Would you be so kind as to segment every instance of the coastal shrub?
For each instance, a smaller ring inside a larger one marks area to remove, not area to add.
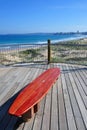
[[[19,54],[26,55],[26,56],[30,54],[31,54],[32,57],[35,56],[39,55],[38,54],[38,50],[36,49],[27,49],[29,50],[20,51]]]
[[[63,58],[59,57],[51,57],[51,62],[58,63],[64,63],[65,61]]]

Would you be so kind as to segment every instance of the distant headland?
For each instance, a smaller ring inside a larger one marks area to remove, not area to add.
[[[55,35],[67,34],[65,35],[69,34],[76,34],[87,35],[87,32],[82,32],[76,31],[78,32],[57,32],[53,34]]]

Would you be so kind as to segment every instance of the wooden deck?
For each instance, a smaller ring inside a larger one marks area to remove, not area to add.
[[[70,65],[59,64],[43,65],[32,64],[32,65],[21,66],[15,67],[0,67],[0,130],[87,130],[87,67]],[[9,115],[8,112],[9,107],[19,92],[24,87],[39,75],[48,68],[50,68],[51,67],[60,67],[61,71],[61,75],[53,87],[45,97],[40,103],[40,107],[38,112],[30,121],[25,123],[19,118]]]

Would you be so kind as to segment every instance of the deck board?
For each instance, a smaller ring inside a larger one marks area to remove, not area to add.
[[[54,63],[56,64],[44,65],[46,64],[40,65],[42,64],[34,65],[36,64],[26,66],[14,67],[6,67],[0,68],[0,130],[86,130],[87,128],[87,67],[85,66],[68,65],[64,64],[58,64]],[[20,91],[29,83],[33,80],[48,68],[52,67],[60,67],[61,71],[61,74],[59,78],[53,86],[54,86],[43,99],[40,103],[40,107],[39,110],[33,117],[29,122],[23,122],[20,118],[12,116],[8,114],[8,110],[11,104],[16,97],[19,92]]]
[[[65,106],[64,102],[64,98],[62,85],[61,80],[61,75],[58,81],[57,80],[58,84],[57,86],[58,92],[58,103],[59,113],[58,111],[59,116],[59,120],[58,123],[59,121],[59,126],[60,130],[67,130],[68,128],[67,127],[66,114]]]
[[[68,95],[67,84],[65,78],[65,73],[67,72],[65,72],[61,74],[62,76],[61,75],[62,79],[63,91],[65,104],[66,112],[67,119],[68,127],[70,130],[74,130],[72,129],[76,130],[76,127],[73,113],[72,108],[70,101],[69,94]],[[66,71],[66,68],[63,67],[62,69],[65,71]]]
[[[58,113],[59,115],[58,110],[58,96],[57,85],[57,81],[52,89],[51,94],[51,119],[50,126],[50,130],[55,130],[53,129],[58,130],[59,130],[58,125]],[[54,93],[54,94],[53,95],[53,93]]]
[[[76,97],[77,103],[78,101],[79,108],[81,112],[82,117],[86,128],[87,128],[87,111],[85,107],[82,99],[79,92],[73,77],[71,73],[69,73],[70,80],[72,84],[72,87]]]
[[[43,119],[42,122],[43,120],[42,125],[42,130],[49,130],[50,126],[50,118],[51,114],[50,116],[51,103],[51,92],[52,88],[48,93],[46,97],[46,99],[44,111]],[[48,106],[48,104],[49,104],[49,105]]]
[[[79,92],[83,101],[84,104],[87,109],[87,100],[86,91],[83,89],[86,87],[84,83],[83,82],[83,81],[79,75],[80,74],[76,72],[72,74],[74,78],[76,84]],[[82,74],[81,73],[81,75],[82,75]],[[76,76],[75,77],[75,75],[76,75]]]
[[[76,122],[76,126],[78,129],[79,130],[84,130],[85,129],[84,126],[81,116],[78,105],[76,101],[75,95],[73,91],[72,84],[70,81],[69,73],[68,76],[66,73],[66,76],[65,76],[67,84],[69,96],[70,97],[70,101],[71,103],[74,116],[75,122]],[[75,80],[76,78],[76,76],[72,74],[74,78]],[[72,69],[74,68],[70,68],[68,69]],[[78,83],[78,85],[79,85],[79,84]]]

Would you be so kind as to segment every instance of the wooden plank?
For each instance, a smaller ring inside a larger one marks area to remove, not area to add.
[[[20,119],[19,119],[14,126],[13,130],[23,130],[25,125],[25,123]]]
[[[17,118],[15,117],[11,119],[10,117],[8,121],[8,116],[6,119],[6,115],[4,121],[3,119],[4,123],[3,125],[1,121],[2,129],[3,130],[13,130],[16,122],[17,120]]]
[[[85,67],[83,71],[83,73],[86,80],[87,78],[87,67]],[[87,85],[87,82],[86,83]]]
[[[0,77],[0,88],[2,91],[3,86],[9,81],[9,76],[8,78],[9,73],[5,75]],[[0,92],[2,93],[1,90]],[[10,74],[11,74],[11,73],[10,72]]]
[[[9,89],[6,87],[13,83],[16,77],[16,73],[18,73],[17,70],[13,69],[13,72],[11,69],[11,72],[4,76],[6,77],[4,79],[3,77],[1,78],[2,82],[0,85],[0,90],[1,88],[0,93],[1,94],[7,89]]]
[[[0,68],[0,80],[3,75],[3,77],[9,72],[10,68]]]
[[[68,128],[71,130],[76,130],[77,129],[76,126],[73,114],[72,108],[70,102],[69,95],[67,89],[67,87],[65,79],[64,72],[67,71],[63,69],[63,73],[61,75],[62,79],[63,91],[65,103],[66,113],[67,118]]]
[[[29,74],[25,76],[27,77],[23,79],[25,79],[25,84],[22,85],[24,86],[28,84],[33,81],[37,76],[38,78],[38,74],[39,76],[43,71],[44,70],[41,65],[38,65],[38,68],[35,64],[34,68],[33,66],[31,66],[29,72],[27,73]]]
[[[0,95],[1,102],[3,99],[7,94],[8,92],[9,94],[9,92],[13,87],[16,81],[17,82],[18,81],[18,77],[15,77],[14,79],[14,73],[12,73],[13,75],[10,79],[8,83],[4,86],[2,87],[4,88],[1,94]],[[0,102],[0,104],[1,104],[1,103]]]
[[[72,87],[76,97],[77,103],[78,101],[79,108],[81,112],[82,117],[86,128],[87,130],[87,111],[82,100],[77,88],[74,80],[69,70],[69,74],[69,75],[71,83],[73,84]],[[69,69],[67,66],[68,71]]]
[[[11,85],[7,84],[5,85],[4,91],[5,91],[5,93],[2,99],[1,100],[0,104],[2,104],[7,101],[9,98],[12,97],[12,95],[14,94],[15,91],[18,87],[19,86],[19,82],[18,81],[19,81],[19,78],[21,78],[22,70],[18,71],[19,73],[17,73],[17,76],[15,77],[15,79],[13,78],[13,82],[11,81],[13,84],[10,83]],[[9,86],[11,86],[10,89],[9,89]],[[13,77],[15,76],[13,75]],[[9,91],[7,91],[9,89]],[[9,75],[8,76],[9,76]],[[11,86],[12,85],[12,86]],[[3,86],[4,87],[4,86]],[[7,88],[6,87],[7,87]],[[6,89],[5,88],[6,88]]]
[[[0,120],[0,129],[3,130],[5,129],[10,120],[10,116],[8,114],[7,112],[2,120]]]
[[[13,85],[8,92],[7,91],[5,95],[4,93],[4,98],[3,96],[0,102],[0,105],[2,105],[8,101],[9,99],[10,101],[10,99],[19,85],[20,84],[16,82],[16,83],[13,84]]]
[[[33,126],[35,121],[35,116],[33,116],[29,122],[25,122],[24,125],[22,123],[21,126],[16,130],[33,130]]]
[[[80,84],[81,84],[84,91],[87,97],[87,79],[84,75],[83,73],[83,69],[82,68],[80,72],[79,70],[79,78]]]
[[[2,130],[6,128],[8,124],[10,124],[10,121],[11,117],[7,114],[9,113],[5,113],[5,114],[2,120],[0,120],[0,129],[2,129]],[[15,127],[14,126],[14,123],[13,120],[11,126]],[[16,120],[15,119],[15,121],[16,121]],[[8,129],[6,129],[6,130],[7,130]]]
[[[13,97],[12,96],[16,88],[19,87],[17,85],[18,85],[15,81],[12,88],[9,91],[8,93],[6,93],[5,97],[3,97],[3,100],[2,99],[0,103],[3,104],[5,102],[5,104],[1,106],[1,108],[0,108],[0,115],[1,115],[0,120],[2,120],[3,121],[3,123],[1,123],[1,125],[6,122],[8,122],[7,125],[9,125],[9,128],[11,124],[9,124],[9,120],[10,120],[11,123],[11,121],[10,118],[8,118],[9,116],[8,116],[8,112],[7,111],[8,111],[8,109],[12,102],[12,103],[16,95]],[[7,119],[5,120],[5,116]],[[10,97],[12,97],[11,99]],[[9,119],[8,121],[7,119]],[[12,119],[13,120],[13,118]],[[16,122],[16,120],[15,121]],[[20,71],[21,72],[21,71]],[[22,77],[22,76],[21,77]],[[18,78],[18,77],[17,77]],[[9,86],[8,86],[9,87]],[[10,98],[10,99],[9,98]],[[9,99],[9,100],[8,100]],[[7,100],[7,101],[6,100]],[[5,102],[6,101],[6,102]],[[11,117],[11,116],[10,116]],[[6,126],[5,127],[6,127]]]
[[[9,79],[10,76],[11,78],[12,73],[13,73],[17,70],[14,68],[10,67],[8,72],[0,78],[0,82],[3,81],[3,78],[6,83]],[[9,78],[8,76],[9,74]]]
[[[76,83],[77,87],[82,99],[83,99],[84,104],[87,110],[87,96],[86,96],[84,91],[83,88],[83,86],[86,84],[81,83],[82,81],[81,77],[79,75],[78,71],[76,71],[72,74],[75,75],[73,77]],[[73,69],[75,69],[74,67]]]
[[[51,106],[51,117],[50,130],[58,130],[59,129],[58,126],[58,103],[57,90],[57,83],[55,83],[54,87],[52,89],[52,97],[51,101],[52,99],[51,103],[52,101]]]
[[[76,124],[78,130],[85,130],[85,127],[82,119],[81,114],[79,110],[79,108],[74,94],[72,86],[73,85],[70,81],[68,73],[66,73],[65,72],[66,84],[67,82],[68,91],[71,103],[73,111]],[[75,79],[76,79],[76,76],[74,75],[73,74],[76,72],[72,72],[72,75],[73,75]],[[69,66],[69,70],[72,70],[71,66],[70,68]],[[68,72],[68,70],[66,71]],[[65,65],[65,67],[66,67],[66,66]]]
[[[17,81],[19,85],[18,86],[16,90],[14,92],[12,96],[16,94],[17,93],[27,85],[28,80],[32,80],[28,78],[31,77],[32,70],[29,68],[28,67],[25,71],[22,67],[21,69],[22,69],[18,76],[17,75],[18,80],[19,81]],[[22,70],[23,70],[23,71],[22,72]]]
[[[58,83],[57,87],[58,91],[58,101],[59,111],[58,115],[59,113],[59,126],[60,130],[68,130],[67,126],[66,115],[64,102],[63,93],[62,88],[63,90],[62,86],[63,88],[61,81],[61,75],[59,79],[58,78]],[[56,130],[56,129],[55,128],[55,130]]]
[[[13,95],[12,92],[14,89],[11,91],[10,91],[13,96],[14,94],[15,93],[19,91],[17,89],[21,90],[19,89],[21,88],[25,85],[23,84],[27,84],[28,81],[29,83],[29,79],[31,81],[34,77],[35,79],[35,76],[39,75],[37,74],[44,70],[37,68],[32,69],[34,68],[25,68],[27,69],[23,68],[21,68],[25,71],[20,71],[21,73],[17,75],[19,76],[17,76],[19,80],[18,81],[19,87],[15,90],[17,91],[14,91]],[[13,118],[15,117],[11,117],[10,123],[8,123],[7,129],[10,129],[8,128],[13,127],[12,122],[14,122],[18,121]],[[20,125],[19,128],[16,129],[20,129],[24,128],[24,123],[20,124],[20,121],[19,121],[15,124],[17,125],[15,126]],[[31,75],[32,73],[32,77]],[[40,68],[41,68],[41,67],[40,66]],[[38,71],[37,72],[37,70],[38,70]],[[39,70],[40,70],[40,71],[39,72]],[[22,75],[22,76],[21,77],[21,75]],[[19,79],[19,77],[20,77],[20,78]],[[16,82],[16,84],[17,84],[17,83]],[[15,87],[15,86],[14,85],[14,87]],[[10,94],[10,93],[9,92],[9,94]],[[6,94],[6,96],[7,96],[7,95]],[[30,124],[31,124],[31,123],[30,122]]]
[[[32,126],[32,130],[41,130],[41,127],[44,113],[44,107],[45,101],[46,99],[44,97],[43,99],[40,103],[40,106],[38,111],[35,116],[35,119],[32,125]],[[24,130],[29,130],[29,128],[31,129],[30,127],[31,125],[29,126],[29,123],[26,123],[26,127],[25,125]]]
[[[87,68],[86,67],[84,68],[82,68],[81,71],[78,71],[84,73],[81,75],[86,85],[87,85],[87,83],[85,79],[87,79],[87,72],[86,74]]]
[[[50,90],[47,95],[46,98],[45,106],[43,118],[42,123],[41,130],[49,130],[50,126],[50,111],[51,107],[50,109],[51,105],[51,90]]]

